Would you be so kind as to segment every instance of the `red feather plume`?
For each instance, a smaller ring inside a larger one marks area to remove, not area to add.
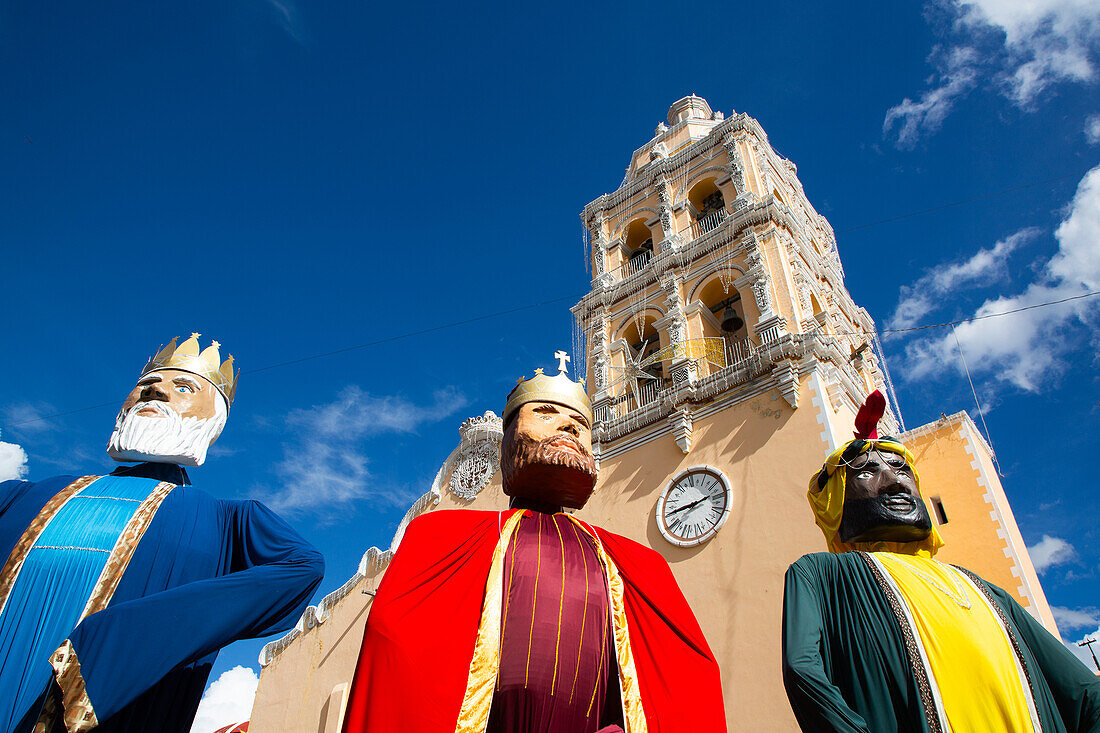
[[[864,440],[879,438],[877,427],[879,422],[885,411],[886,405],[886,399],[878,389],[869,394],[858,411],[854,422],[856,430],[854,432],[855,437]]]

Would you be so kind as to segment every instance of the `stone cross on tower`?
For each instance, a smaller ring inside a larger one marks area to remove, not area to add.
[[[559,373],[567,372],[567,363],[571,360],[569,355],[565,352],[561,350],[555,352],[554,357],[558,360],[559,364],[558,365]]]

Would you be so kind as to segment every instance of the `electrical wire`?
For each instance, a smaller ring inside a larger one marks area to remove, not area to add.
[[[249,370],[243,370],[241,374],[252,374],[336,355],[473,323],[569,300],[578,300],[582,294],[575,294],[440,325],[291,360],[280,362]],[[846,233],[958,206],[1057,181],[1082,175],[1081,171],[1010,188],[934,207],[835,231],[836,234]],[[998,313],[988,314],[949,322],[906,328],[877,330],[876,335],[884,335],[953,326],[968,322],[1006,315],[1094,296],[1100,291],[1093,291],[1084,294],[1053,301],[1036,304]],[[10,428],[116,405],[117,401],[113,401],[6,424],[2,429]],[[858,335],[867,335],[862,333],[838,333],[833,336]]]

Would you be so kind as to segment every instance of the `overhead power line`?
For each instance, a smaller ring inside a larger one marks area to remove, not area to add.
[[[443,330],[492,319],[519,312],[579,298],[579,295],[570,295],[483,315],[404,333],[364,343],[275,363],[249,370],[242,370],[241,374],[252,374],[319,359]],[[1035,304],[997,313],[992,313],[948,322],[897,329],[888,329],[876,331],[880,335],[924,330],[952,326],[968,322],[1009,315],[1020,312],[1100,295],[1100,291],[1092,291],[1087,293],[1052,301]],[[48,420],[117,405],[118,401],[112,401],[6,424],[2,429],[7,429],[36,422]],[[855,335],[867,335],[861,332],[857,334],[836,333],[832,336]]]

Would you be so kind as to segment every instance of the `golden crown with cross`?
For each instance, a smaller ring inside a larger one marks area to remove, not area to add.
[[[230,354],[225,362],[221,362],[219,341],[212,341],[211,345],[200,351],[199,333],[194,333],[185,341],[177,347],[178,337],[174,337],[151,358],[141,372],[141,376],[156,371],[167,369],[175,369],[195,374],[204,378],[216,387],[226,400],[228,407],[233,401],[240,371],[234,374],[233,367],[234,357]]]
[[[572,381],[565,372],[565,363],[569,358],[558,351],[559,365],[559,373],[551,377],[544,374],[542,368],[536,369],[534,378],[528,379],[520,379],[517,385],[508,396],[503,415],[505,423],[521,405],[532,402],[547,402],[562,405],[576,410],[584,415],[590,426],[593,421],[593,411],[591,402],[585,390],[584,380]]]

